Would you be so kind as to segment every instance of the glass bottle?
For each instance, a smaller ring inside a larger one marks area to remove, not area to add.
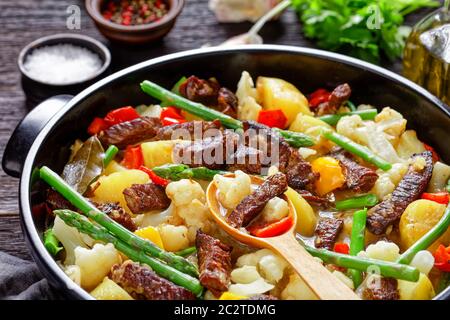
[[[449,10],[450,0],[446,0],[443,7],[427,16],[418,23],[413,29],[406,43],[403,61],[403,72],[406,77],[427,89],[446,103],[450,105],[450,15]]]

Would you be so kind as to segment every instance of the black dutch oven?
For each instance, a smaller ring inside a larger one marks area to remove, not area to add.
[[[408,127],[417,131],[420,138],[436,149],[446,163],[450,163],[450,149],[447,144],[450,139],[450,109],[434,96],[422,88],[400,76],[384,69],[362,61],[337,54],[311,49],[283,46],[262,45],[233,48],[210,48],[178,53],[147,61],[118,72],[98,82],[74,97],[65,95],[52,98],[42,103],[26,116],[13,133],[3,156],[3,169],[11,176],[20,178],[19,200],[23,232],[32,256],[51,284],[66,293],[69,298],[92,299],[89,295],[66,276],[46,250],[41,240],[44,229],[44,219],[32,214],[32,206],[39,203],[45,186],[36,176],[36,168],[45,165],[60,173],[70,154],[70,146],[76,138],[87,138],[86,128],[95,116],[102,116],[111,109],[126,105],[150,104],[156,102],[140,90],[139,82],[148,79],[166,87],[171,87],[181,76],[194,74],[201,77],[217,77],[221,83],[230,88],[235,88],[242,71],[246,70],[254,77],[262,75],[282,78],[295,84],[304,92],[311,92],[319,87],[330,86],[345,82],[349,83],[353,90],[352,100],[356,103],[366,103],[380,107],[389,106],[399,111],[408,121]],[[435,299],[450,299],[450,287],[439,295]]]

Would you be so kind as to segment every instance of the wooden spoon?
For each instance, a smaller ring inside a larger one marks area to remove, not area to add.
[[[220,227],[231,236],[241,242],[251,246],[268,248],[276,252],[287,260],[312,291],[322,300],[359,300],[359,297],[349,288],[333,275],[320,263],[307,252],[298,242],[295,237],[295,229],[297,217],[295,210],[290,200],[284,195],[281,197],[288,202],[289,210],[289,214],[293,216],[293,223],[291,228],[285,233],[276,237],[264,238],[255,237],[231,226],[227,223],[226,218],[221,213],[220,204],[217,197],[217,185],[213,182],[209,184],[206,193],[207,203],[212,214],[215,220]],[[258,177],[251,176],[252,184],[261,184],[264,180]],[[234,177],[234,174],[228,174],[227,177]]]

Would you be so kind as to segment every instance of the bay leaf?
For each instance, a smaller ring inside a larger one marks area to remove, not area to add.
[[[67,183],[81,194],[85,193],[91,183],[100,176],[103,170],[103,166],[104,150],[101,143],[95,135],[86,140],[76,153],[71,161],[66,164],[63,170],[62,177]]]

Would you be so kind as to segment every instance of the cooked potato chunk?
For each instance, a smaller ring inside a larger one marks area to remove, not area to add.
[[[428,186],[428,192],[441,192],[446,190],[447,182],[449,181],[450,175],[450,166],[438,161],[439,162],[436,162],[433,168],[432,178],[431,179]]]
[[[440,220],[444,213],[446,206],[429,200],[421,199],[413,202],[407,207],[401,218],[399,226],[401,244],[403,249],[406,249],[412,245],[433,227]],[[450,243],[450,230],[446,230],[448,231],[432,245],[429,250],[434,251],[440,243],[447,245]]]
[[[134,300],[125,290],[113,281],[106,276],[101,283],[92,291],[90,293],[95,299],[100,300]]]
[[[417,133],[413,130],[407,130],[401,135],[396,149],[399,156],[404,159],[408,159],[415,153],[420,153],[425,151],[425,148],[422,142],[417,138]]]
[[[173,163],[173,150],[174,146],[178,143],[187,143],[182,140],[164,140],[162,141],[156,141],[146,142],[141,144],[142,152],[145,166],[149,168],[153,168],[154,167]]]
[[[402,300],[431,300],[435,296],[435,292],[432,284],[428,277],[425,274],[421,273],[419,280],[416,282],[411,282],[402,280],[398,280],[398,288],[401,301]]]
[[[188,231],[187,227],[183,225],[177,226],[172,225],[168,224],[160,225],[158,229],[162,240],[165,250],[173,252],[179,251],[184,249],[188,247],[189,245],[188,235]]]
[[[281,109],[288,120],[287,125],[291,124],[294,120],[298,113],[309,115],[313,115],[310,110],[308,101],[304,95],[292,84],[281,79],[265,77],[259,77],[257,80],[257,89],[264,109],[268,110],[277,109]]]
[[[131,213],[127,205],[123,194],[123,190],[129,187],[133,184],[143,184],[149,182],[149,178],[147,174],[142,171],[138,170],[127,170],[113,173],[107,176],[103,176],[98,179],[98,181],[100,184],[98,188],[94,191],[94,196],[92,200],[99,203],[112,202],[119,202],[122,208],[123,208],[129,213]]]

